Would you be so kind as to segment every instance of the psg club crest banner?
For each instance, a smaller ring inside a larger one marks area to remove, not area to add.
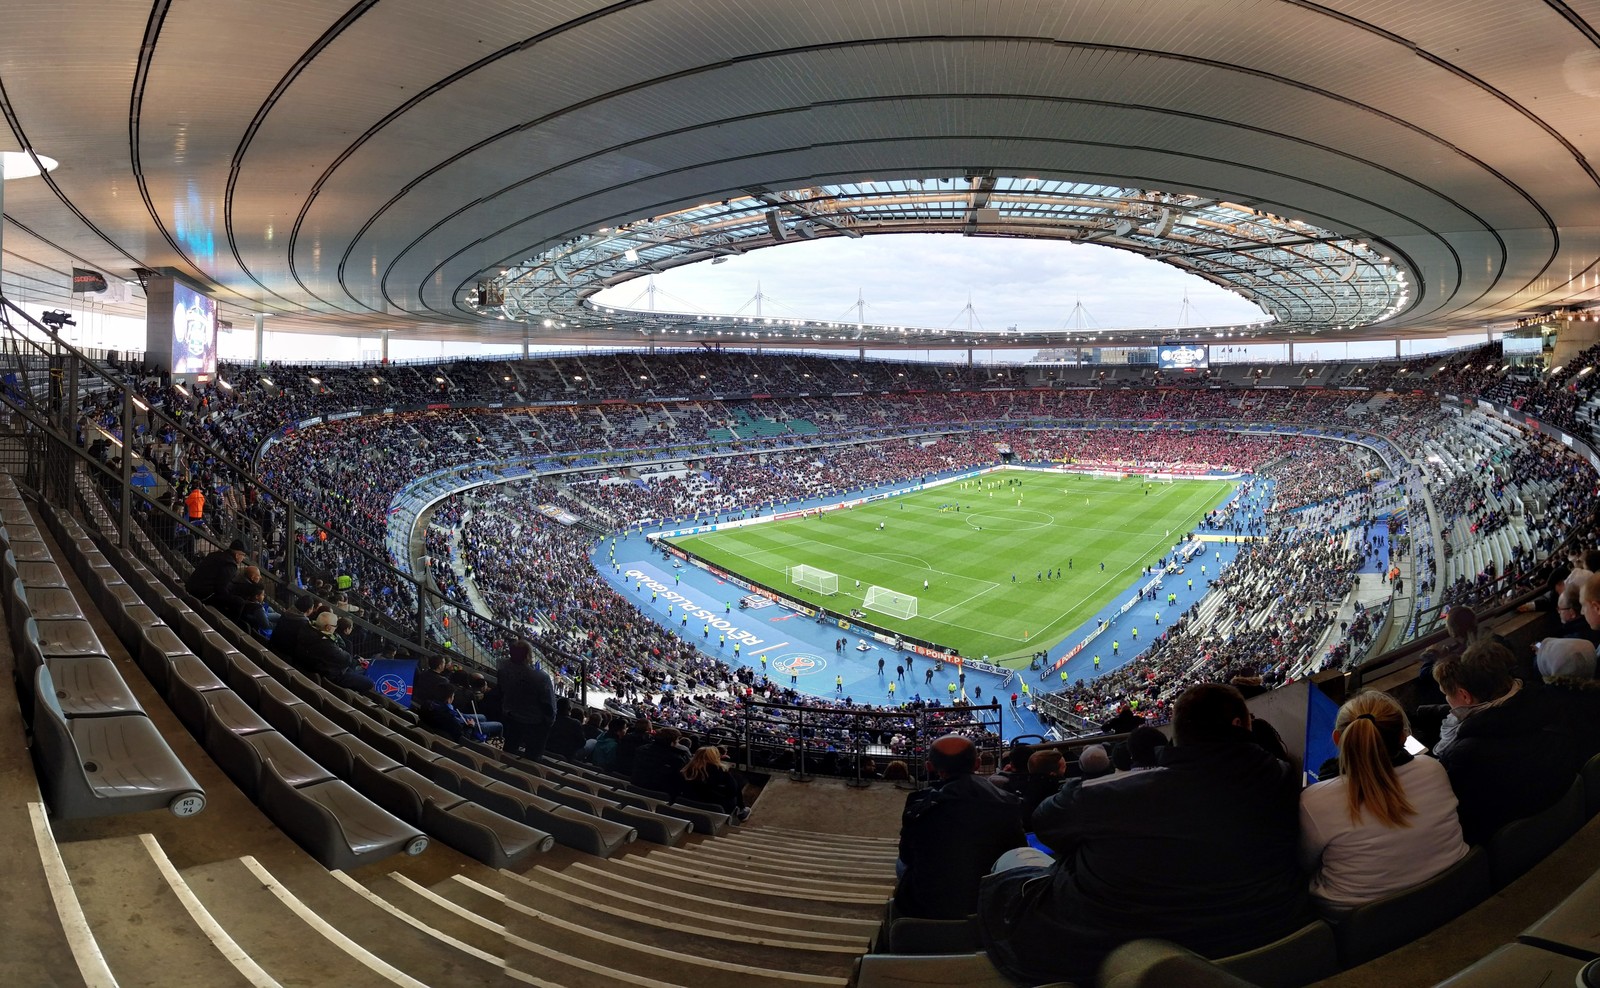
[[[409,709],[411,705],[413,683],[416,666],[416,662],[394,659],[370,661],[366,674],[375,683],[379,694]]]

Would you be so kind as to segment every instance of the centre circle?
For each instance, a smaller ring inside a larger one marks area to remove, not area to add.
[[[1009,508],[969,513],[966,517],[967,524],[975,529],[1009,532],[1018,532],[1046,528],[1055,523],[1055,517],[1047,512],[1023,508]]]

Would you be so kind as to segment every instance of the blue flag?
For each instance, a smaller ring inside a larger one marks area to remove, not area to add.
[[[1304,769],[1308,783],[1317,781],[1317,771],[1326,760],[1337,758],[1338,750],[1331,738],[1339,708],[1337,704],[1315,685],[1307,683],[1308,704],[1306,722]]]
[[[416,670],[416,662],[396,659],[371,660],[365,673],[376,685],[381,695],[409,709],[411,705],[414,675]]]

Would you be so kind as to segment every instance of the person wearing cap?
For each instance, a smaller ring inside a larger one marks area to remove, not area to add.
[[[1018,797],[975,775],[978,762],[977,748],[969,738],[948,734],[931,744],[926,768],[935,781],[929,787],[909,794],[903,810],[897,870],[900,874],[894,897],[895,915],[934,919],[961,919],[976,911],[979,881],[1000,853],[1027,845],[1022,823],[1022,806]]]
[[[364,674],[359,663],[339,644],[336,635],[339,618],[332,610],[322,610],[311,622],[311,633],[303,635],[298,652],[298,661],[303,670],[323,677],[335,685],[365,693],[375,692],[375,683]]]
[[[1535,666],[1541,677],[1547,681],[1562,677],[1569,677],[1581,680],[1592,680],[1595,674],[1596,662],[1596,648],[1594,643],[1585,638],[1547,638],[1535,644]]]
[[[185,584],[186,590],[205,604],[219,602],[226,598],[227,592],[238,576],[239,568],[247,553],[245,545],[237,538],[227,548],[214,551],[203,558],[197,563]]]
[[[1298,930],[1308,919],[1306,883],[1297,863],[1300,770],[1288,761],[1281,739],[1268,725],[1255,720],[1237,689],[1221,683],[1191,686],[1176,701],[1173,718],[1174,744],[1163,750],[1159,770],[1125,773],[1071,788],[1039,805],[1034,815],[1037,838],[1059,855],[1053,864],[1039,863],[1032,849],[1002,856],[979,889],[978,926],[989,959],[1008,977],[1022,985],[1068,980],[1090,983],[1105,956],[1124,942],[1148,937],[1169,940],[1206,957],[1220,957],[1255,949]]]
[[[1358,693],[1342,704],[1331,736],[1338,749],[1337,776],[1314,784],[1300,795],[1301,863],[1311,875],[1310,890],[1313,903],[1323,917],[1335,922],[1357,907],[1427,881],[1460,861],[1468,852],[1457,813],[1457,800],[1444,766],[1432,757],[1415,757],[1403,746],[1410,729],[1400,704],[1386,693],[1371,691]]]

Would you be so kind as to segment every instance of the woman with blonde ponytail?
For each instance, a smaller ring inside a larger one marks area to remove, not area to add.
[[[1382,692],[1363,692],[1348,699],[1337,715],[1332,739],[1339,749],[1339,775],[1306,788],[1301,798],[1302,860],[1311,875],[1311,896],[1324,916],[1335,920],[1356,907],[1421,883],[1445,870],[1468,854],[1457,815],[1457,801],[1444,768],[1432,757],[1414,757],[1403,748],[1410,728],[1399,702]]]

